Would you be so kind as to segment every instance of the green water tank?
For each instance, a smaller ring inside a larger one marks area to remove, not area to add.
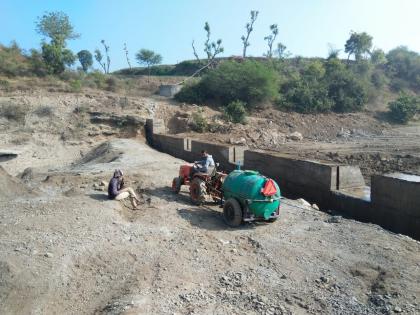
[[[280,189],[276,182],[266,177],[262,176],[259,172],[246,170],[234,170],[225,179],[222,188],[224,200],[232,198],[236,199],[240,204],[243,210],[244,209],[248,208],[250,213],[257,217],[268,219],[277,210],[280,205],[280,200],[281,194]],[[275,188],[275,193],[270,196],[265,196],[262,191],[268,180],[271,180]]]

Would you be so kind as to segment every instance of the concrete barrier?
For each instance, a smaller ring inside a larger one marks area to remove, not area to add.
[[[173,85],[160,85],[159,90],[159,95],[167,97],[172,97],[174,96],[181,90],[182,86],[177,84]]]
[[[380,175],[376,175],[372,176],[371,199],[374,206],[380,208],[394,209],[401,214],[406,214],[415,217],[420,217],[420,176],[411,175],[399,173],[392,173],[394,174]]]
[[[274,178],[279,184],[285,195],[291,197],[302,197],[313,201],[322,202],[323,194],[320,192],[329,192],[337,187],[337,166],[332,164],[326,164],[310,161],[298,160],[283,156],[279,154],[247,150],[244,153],[244,167],[247,169],[259,170],[264,175]]]
[[[156,133],[156,130],[164,131],[163,121],[148,121],[146,123],[146,134],[149,144],[158,150],[190,162],[199,159],[201,150],[207,150],[221,166],[224,170],[229,171],[235,168],[235,164],[238,160],[244,168],[256,170],[278,182],[283,193],[290,197],[300,197],[316,203],[324,209],[333,209],[340,212],[344,215],[361,221],[375,223],[394,232],[408,235],[420,240],[420,177],[403,174],[392,174],[383,176],[373,175],[371,191],[366,186],[359,167],[294,159],[280,154],[249,150],[244,147],[217,144],[170,135]]]

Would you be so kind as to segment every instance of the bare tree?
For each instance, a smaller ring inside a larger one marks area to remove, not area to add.
[[[130,71],[132,68],[129,58],[129,55],[126,43],[124,43],[124,49],[126,56],[126,58]]]
[[[221,45],[222,41],[223,40],[219,39],[215,42],[210,42],[210,37],[211,33],[209,24],[210,23],[206,22],[204,28],[206,32],[206,40],[204,44],[204,50],[207,55],[207,63],[211,66],[216,56],[224,51],[224,49]]]
[[[202,71],[207,68],[211,68],[214,64],[214,59],[215,61],[216,56],[224,52],[224,48],[222,46],[222,41],[223,40],[219,39],[215,42],[211,42],[210,36],[211,34],[209,23],[205,22],[204,30],[206,31],[206,39],[204,43],[204,50],[207,56],[207,63],[199,69],[192,74],[192,75],[181,82],[179,84],[183,83],[189,79],[195,76]],[[194,44],[194,39],[192,42],[193,53],[200,65],[201,61],[196,51]]]
[[[105,62],[102,62],[103,56],[100,50],[99,49],[95,49],[94,54],[94,56],[97,62],[100,64],[104,71],[105,74],[106,72],[106,66]]]
[[[106,60],[106,69],[105,73],[109,74],[110,62],[109,51],[109,47],[110,46],[106,45],[105,40],[101,40],[101,42],[103,45],[105,50]]]
[[[200,59],[196,51],[194,43],[194,39],[192,42],[193,53],[198,63],[200,63]]]
[[[290,56],[290,52],[286,52],[286,48],[287,48],[284,44],[280,43],[277,44],[277,49],[275,51],[277,55],[280,60],[283,60],[289,56]]]
[[[250,35],[253,30],[253,26],[257,18],[259,12],[254,10],[253,9],[250,13],[251,17],[251,21],[250,22],[246,24],[246,30],[247,32],[246,37],[244,34],[241,38],[243,43],[243,56],[245,59],[246,55],[246,51],[248,46],[250,46],[249,39]]]
[[[265,54],[267,58],[271,59],[273,55],[273,52],[272,47],[275,40],[278,34],[278,28],[277,24],[272,24],[274,25],[270,25],[271,34],[263,38],[266,40],[268,45],[268,50],[266,54]]]
[[[214,60],[216,56],[222,53],[223,53],[224,49],[222,46],[222,41],[223,40],[219,39],[215,42],[211,40],[211,33],[210,26],[208,22],[205,22],[204,30],[206,31],[206,39],[204,43],[204,52],[206,53],[207,57],[207,63],[205,67],[205,68],[210,67],[213,65]],[[199,57],[195,48],[194,41],[193,39],[192,44],[192,46],[194,55],[198,62],[198,63],[202,63]]]

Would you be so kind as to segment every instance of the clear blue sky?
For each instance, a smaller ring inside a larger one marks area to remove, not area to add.
[[[75,52],[84,49],[93,50],[100,47],[100,40],[105,39],[111,50],[111,69],[115,70],[127,66],[122,44],[127,43],[132,64],[135,65],[134,55],[141,47],[154,50],[163,56],[163,63],[170,64],[187,59],[193,59],[191,40],[195,40],[198,51],[204,56],[203,48],[204,34],[203,27],[205,20],[210,23],[213,39],[222,38],[225,49],[224,56],[240,55],[242,50],[240,37],[245,31],[244,27],[249,18],[249,12],[254,9],[260,12],[250,39],[249,55],[260,56],[266,49],[266,43],[263,39],[269,32],[269,25],[276,23],[279,27],[279,39],[293,55],[310,56],[326,56],[328,49],[327,44],[330,43],[342,50],[351,30],[368,32],[374,39],[374,46],[387,51],[399,45],[404,45],[420,53],[420,0],[258,0],[215,0],[211,1],[193,0],[118,0],[0,0],[0,43],[8,44],[14,39],[25,49],[39,47],[42,37],[35,32],[35,20],[46,11],[62,11],[68,14],[77,32],[81,34],[80,38],[69,42],[68,46]]]

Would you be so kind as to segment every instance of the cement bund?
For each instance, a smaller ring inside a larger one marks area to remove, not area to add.
[[[405,234],[420,240],[420,177],[401,174],[383,175],[376,175],[372,177],[372,189],[366,186],[359,167],[352,166],[295,159],[275,153],[249,150],[243,147],[223,145],[200,141],[156,132],[156,130],[162,130],[163,121],[147,120],[146,125],[146,134],[149,144],[157,150],[187,161],[192,162],[200,157],[201,150],[207,150],[220,165],[220,169],[228,172],[234,169],[238,162],[246,169],[256,170],[265,175],[276,180],[279,184],[283,195],[294,198],[299,197],[318,204],[322,209],[333,209],[340,212],[345,216],[364,222],[375,223],[393,232]]]
[[[159,95],[167,97],[172,97],[176,95],[181,89],[183,87],[180,85],[160,85],[159,90]]]

